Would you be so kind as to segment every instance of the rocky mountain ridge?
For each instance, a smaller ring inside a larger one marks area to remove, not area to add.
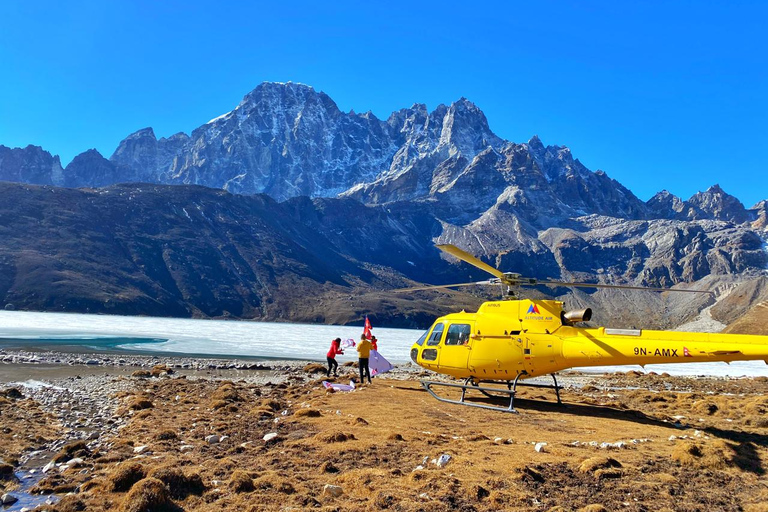
[[[356,312],[382,309],[398,325],[408,325],[420,314],[435,313],[435,298],[393,299],[384,291],[414,282],[444,283],[487,278],[474,269],[445,260],[432,245],[452,242],[501,269],[533,277],[654,286],[697,285],[713,291],[761,276],[768,265],[765,243],[768,212],[765,200],[750,209],[716,185],[684,201],[664,190],[645,203],[602,171],[591,172],[563,146],[546,146],[535,136],[522,145],[500,139],[491,130],[482,111],[466,99],[430,111],[420,103],[379,120],[372,114],[343,113],[328,96],[305,85],[265,83],[255,89],[233,110],[186,134],[157,139],[151,127],[124,138],[109,160],[94,150],[85,151],[63,169],[58,158],[36,146],[19,149],[0,148],[0,180],[80,189],[74,190],[5,184],[0,189],[6,202],[17,202],[0,213],[0,235],[2,239],[6,280],[0,283],[0,302],[31,309],[111,311],[151,315],[151,303],[164,315],[262,318],[310,321],[354,321]],[[688,300],[672,306],[656,298],[604,300],[614,319],[641,303],[654,312],[654,325],[669,326],[698,312],[706,304]],[[307,295],[348,308],[347,296],[356,297],[351,316],[328,318],[329,307],[318,309]],[[206,243],[186,224],[192,220],[209,234]],[[100,300],[109,296],[124,304],[117,309]],[[82,267],[95,258],[91,250],[100,254],[95,269]],[[466,304],[475,300],[464,293],[459,300]],[[147,183],[143,185],[112,185],[119,182]],[[600,291],[588,298],[600,302]],[[567,290],[545,291],[558,296]],[[25,224],[31,218],[44,225]],[[577,302],[587,298],[571,293]]]
[[[731,286],[760,276],[768,261],[760,238],[749,228],[722,221],[620,221],[611,217],[589,216],[577,219],[568,228],[550,228],[534,236],[514,229],[503,239],[480,223],[464,226],[451,224],[425,211],[419,203],[407,202],[367,206],[348,198],[296,198],[279,203],[265,195],[244,196],[202,187],[132,184],[93,189],[71,189],[0,182],[0,282],[0,305],[9,309],[174,316],[255,318],[269,320],[341,323],[357,322],[370,313],[380,325],[425,326],[438,314],[479,304],[480,298],[463,293],[392,294],[391,289],[419,282],[442,283],[486,279],[482,271],[445,259],[432,242],[454,242],[502,269],[518,271],[530,276],[685,286],[717,290],[724,282]],[[672,326],[695,315],[710,299],[705,295],[693,299],[638,292],[621,295],[583,292],[565,298],[569,304],[587,302],[600,311],[595,320],[609,320],[615,325],[637,325],[639,311],[646,326]],[[567,289],[545,289],[528,293],[558,296]],[[495,299],[497,291],[477,289],[479,296]]]
[[[545,146],[537,136],[522,145],[503,140],[493,133],[482,110],[465,98],[429,111],[422,103],[394,112],[384,121],[369,113],[342,112],[328,95],[303,84],[265,82],[246,95],[236,108],[187,133],[158,139],[151,128],[141,129],[125,138],[108,160],[93,149],[78,156],[63,170],[58,158],[37,147],[10,149],[0,145],[0,180],[72,187],[98,187],[118,183],[196,184],[243,194],[266,193],[279,201],[298,196],[321,197],[348,196],[369,204],[432,200],[455,206],[454,216],[470,219],[500,202],[526,216],[537,227],[549,227],[573,216],[595,214],[631,219],[727,220],[739,223],[757,220],[757,214],[715,185],[685,201],[663,191],[645,203],[602,171],[592,172],[572,156],[567,146]],[[475,212],[465,213],[466,205],[471,205]]]

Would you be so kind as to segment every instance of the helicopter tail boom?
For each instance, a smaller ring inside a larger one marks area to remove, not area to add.
[[[768,336],[719,334],[642,330],[622,330],[599,328],[597,329],[578,329],[578,335],[563,337],[562,358],[571,366],[593,366],[634,364],[641,365],[651,364],[756,360],[762,360],[768,364]]]

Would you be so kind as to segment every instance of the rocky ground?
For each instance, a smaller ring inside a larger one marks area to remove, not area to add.
[[[768,442],[768,379],[688,378],[631,372],[601,376],[571,373],[562,376],[564,406],[556,405],[551,391],[529,387],[520,393],[518,415],[440,403],[420,387],[421,370],[407,365],[350,393],[325,391],[321,365],[292,362],[219,361],[152,357],[10,352],[0,355],[0,494],[21,499],[4,510],[28,508],[64,512],[83,510],[335,510],[571,510],[686,511],[701,510],[768,511],[768,479],[765,474]],[[347,365],[338,380],[346,383],[356,370]],[[486,404],[503,404],[484,398]]]

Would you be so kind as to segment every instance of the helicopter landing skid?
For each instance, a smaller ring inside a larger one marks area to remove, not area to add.
[[[519,382],[520,378],[523,374],[519,374],[513,381],[506,381],[507,389],[481,387],[480,384],[498,382],[496,381],[476,381],[471,378],[467,378],[463,384],[446,383],[433,381],[420,381],[423,387],[436,399],[443,402],[480,408],[504,412],[519,413],[514,407],[514,400],[518,385],[522,386],[554,389],[557,397],[557,403],[562,406],[562,403],[559,390],[563,387],[558,385],[555,375],[551,374],[554,381],[554,385],[530,383],[523,383]],[[504,398],[509,397],[509,407],[500,407],[471,402],[465,400],[467,390],[477,390],[487,397],[492,398]],[[432,387],[447,387],[461,389],[461,395],[459,399],[455,400],[439,396],[435,392]]]

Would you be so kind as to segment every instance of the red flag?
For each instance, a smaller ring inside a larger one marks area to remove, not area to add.
[[[363,335],[368,339],[370,340],[372,335],[371,332],[371,325],[367,316],[366,315],[365,319]]]

